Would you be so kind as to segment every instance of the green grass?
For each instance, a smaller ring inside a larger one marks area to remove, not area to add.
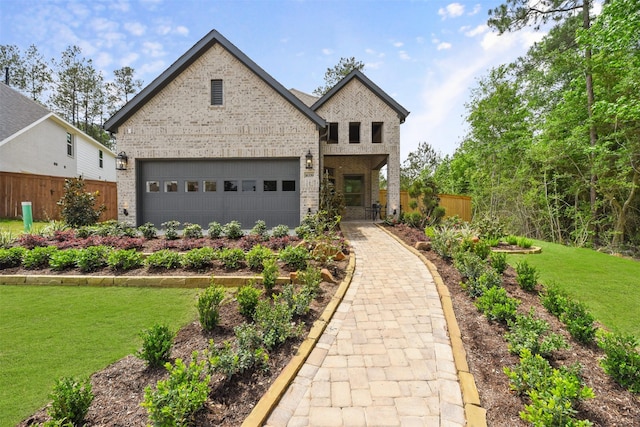
[[[0,218],[0,232],[11,232],[14,237],[20,234],[24,233],[24,225],[22,220],[10,219],[4,218]],[[32,230],[38,230],[42,228],[48,224],[48,222],[34,221],[32,225]]]
[[[556,284],[573,298],[586,304],[590,311],[607,329],[631,334],[640,338],[640,262],[613,256],[588,249],[564,246],[535,240],[533,246],[542,246],[542,253],[533,255],[508,255],[508,262],[513,266],[524,258],[530,265],[535,266],[540,274],[540,282],[546,284]]]
[[[198,289],[103,288],[30,286],[0,286],[0,426],[13,426],[46,404],[55,379],[64,376],[87,376],[136,351],[142,345],[138,333],[157,322],[167,324],[174,331],[196,318],[195,300]]]

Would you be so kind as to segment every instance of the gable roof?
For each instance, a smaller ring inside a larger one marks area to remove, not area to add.
[[[51,113],[47,108],[25,96],[19,92],[3,83],[0,83],[0,141],[3,141],[23,129],[31,125]]]
[[[285,88],[216,30],[212,30],[177,60],[173,64],[151,83],[147,86],[108,120],[104,123],[104,128],[109,131],[116,132],[118,127],[165,87],[177,76],[181,73],[203,54],[213,46],[218,43],[266,83],[318,126],[322,127],[326,125],[325,120],[318,115],[300,100]]]
[[[334,95],[350,82],[354,79],[357,79],[397,113],[401,123],[403,123],[410,112],[403,107],[369,79],[359,70],[353,70],[317,101],[311,106],[312,110],[316,111]]]

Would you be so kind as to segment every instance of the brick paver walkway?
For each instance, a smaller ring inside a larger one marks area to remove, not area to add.
[[[465,420],[462,397],[440,300],[431,273],[417,257],[373,224],[364,222],[343,222],[341,226],[356,252],[356,268],[350,288],[312,353],[265,424],[273,427],[286,426],[464,426]]]

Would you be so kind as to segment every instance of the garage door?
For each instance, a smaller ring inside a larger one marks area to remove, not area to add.
[[[282,223],[292,227],[298,226],[300,217],[299,206],[299,176],[300,172],[299,159],[272,159],[250,160],[241,159],[223,160],[164,160],[142,161],[138,162],[138,200],[139,224],[150,222],[159,228],[161,223],[171,220],[200,224],[205,230],[210,222],[216,221],[222,224],[237,220],[247,229],[252,227],[257,220],[264,220],[269,228]]]

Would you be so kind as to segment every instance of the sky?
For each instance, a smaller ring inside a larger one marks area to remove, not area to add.
[[[344,58],[354,57],[365,64],[364,74],[411,113],[401,128],[401,160],[417,149],[419,142],[426,142],[443,155],[452,154],[465,136],[465,103],[469,101],[470,91],[491,68],[514,60],[545,35],[529,28],[499,36],[487,26],[488,10],[503,2],[498,0],[456,1],[432,0],[75,0],[0,0],[0,44],[18,46],[23,53],[33,43],[47,59],[58,58],[68,46],[77,45],[85,58],[92,59],[95,67],[103,72],[106,81],[113,79],[113,70],[126,66],[134,68],[137,76],[146,86],[213,28],[218,31],[285,87],[309,93],[324,83],[324,73]]]

